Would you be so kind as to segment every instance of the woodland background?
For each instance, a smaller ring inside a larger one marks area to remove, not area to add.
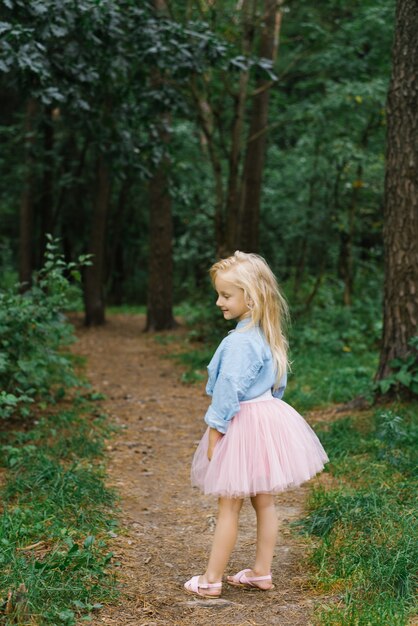
[[[173,326],[172,304],[199,301],[208,289],[207,268],[216,257],[240,249],[259,252],[267,258],[284,286],[295,313],[309,311],[314,306],[363,306],[378,327],[383,286],[383,221],[387,107],[395,13],[394,0],[309,3],[247,0],[216,3],[201,1],[139,3],[84,0],[50,3],[3,0],[1,7],[1,134],[2,138],[0,198],[2,285],[15,283],[17,267],[20,282],[29,287],[44,258],[48,233],[60,237],[66,262],[74,262],[80,255],[91,254],[93,262],[83,270],[86,325],[104,323],[106,304],[147,304],[149,331]],[[378,378],[389,375],[389,360],[409,353],[417,307],[414,291],[416,250],[406,241],[407,259],[400,271],[410,275],[404,290],[399,288],[399,272],[389,280],[399,291],[385,297],[392,302],[391,318],[407,327],[401,338],[387,328]],[[415,46],[409,27],[414,4],[401,1],[397,32],[402,45]],[[416,217],[405,228],[403,211],[416,212],[416,194],[414,189],[403,210],[397,203],[391,230],[403,223],[410,243],[416,236]],[[405,321],[398,310],[402,291],[406,300],[400,308],[413,311]],[[411,142],[416,126],[404,132]],[[416,62],[413,47],[410,74]]]
[[[109,541],[118,525],[102,465],[111,428],[97,404],[107,399],[87,386],[78,357],[66,347],[75,339],[71,319],[83,318],[88,345],[106,352],[104,331],[134,332],[131,342],[160,342],[168,356],[183,361],[182,382],[202,381],[212,351],[227,329],[216,308],[207,270],[214,260],[237,249],[262,253],[274,270],[290,303],[293,324],[289,327],[292,367],[285,399],[302,411],[316,410],[315,425],[330,456],[324,483],[312,491],[299,531],[311,536],[309,564],[313,595],[332,598],[319,607],[314,622],[323,626],[410,625],[416,608],[416,479],[418,363],[418,6],[415,0],[152,0],[0,0],[0,496],[0,623],[76,624],[117,598]],[[174,332],[179,319],[187,328]]]

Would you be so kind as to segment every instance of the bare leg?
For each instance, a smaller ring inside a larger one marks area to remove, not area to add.
[[[218,515],[216,527],[213,539],[211,552],[207,568],[205,574],[201,577],[200,582],[207,582],[211,583],[220,582],[234,546],[237,538],[239,514],[243,503],[243,499],[237,498],[224,498],[220,497],[218,504]]]
[[[253,571],[247,575],[262,576],[270,574],[273,557],[277,538],[278,528],[278,520],[274,500],[274,496],[270,494],[259,494],[251,498],[251,502],[256,512],[257,520],[257,535],[256,554],[254,566],[252,570]],[[271,587],[271,581],[259,581],[256,585],[262,588],[267,588]]]

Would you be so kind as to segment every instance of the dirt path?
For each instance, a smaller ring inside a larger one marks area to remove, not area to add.
[[[202,496],[190,487],[189,476],[190,464],[194,449],[204,430],[203,415],[209,403],[202,384],[191,386],[180,383],[181,369],[165,356],[172,350],[172,344],[163,345],[141,332],[145,321],[141,316],[113,316],[106,326],[86,331],[78,322],[76,352],[86,356],[88,376],[94,388],[107,396],[101,407],[120,428],[109,444],[109,477],[121,496],[121,524],[116,537],[110,540],[110,547],[120,565],[118,572],[122,592],[117,606],[109,606],[100,611],[93,624],[152,626],[274,626],[308,626],[315,599],[308,587],[304,541],[291,535],[288,523],[301,515],[307,488],[287,492],[276,498],[281,530],[273,566],[273,575],[276,589],[269,593],[251,592],[226,586],[221,600],[198,601],[183,592],[183,581],[203,571],[215,523],[216,500]],[[255,543],[255,527],[252,507],[246,502],[241,515],[239,540],[230,563],[232,573],[251,564]],[[178,330],[178,340],[183,341],[183,331]]]

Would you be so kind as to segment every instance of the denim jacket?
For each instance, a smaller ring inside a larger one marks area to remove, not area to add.
[[[259,326],[251,325],[246,328],[250,321],[248,317],[238,323],[235,330],[232,331],[222,340],[208,366],[208,381],[206,387],[207,394],[213,397],[205,416],[206,424],[222,433],[226,432],[230,421],[239,410],[239,403],[257,397],[272,388],[276,379],[276,370],[274,365],[270,348]],[[287,377],[285,373],[280,382],[279,388],[274,391],[273,395],[278,398],[282,398],[286,385]]]

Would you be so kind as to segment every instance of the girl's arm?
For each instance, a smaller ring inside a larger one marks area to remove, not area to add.
[[[223,434],[217,430],[211,427],[209,429],[209,442],[208,447],[207,456],[209,460],[210,461],[213,455],[214,449],[216,444],[223,436]]]

